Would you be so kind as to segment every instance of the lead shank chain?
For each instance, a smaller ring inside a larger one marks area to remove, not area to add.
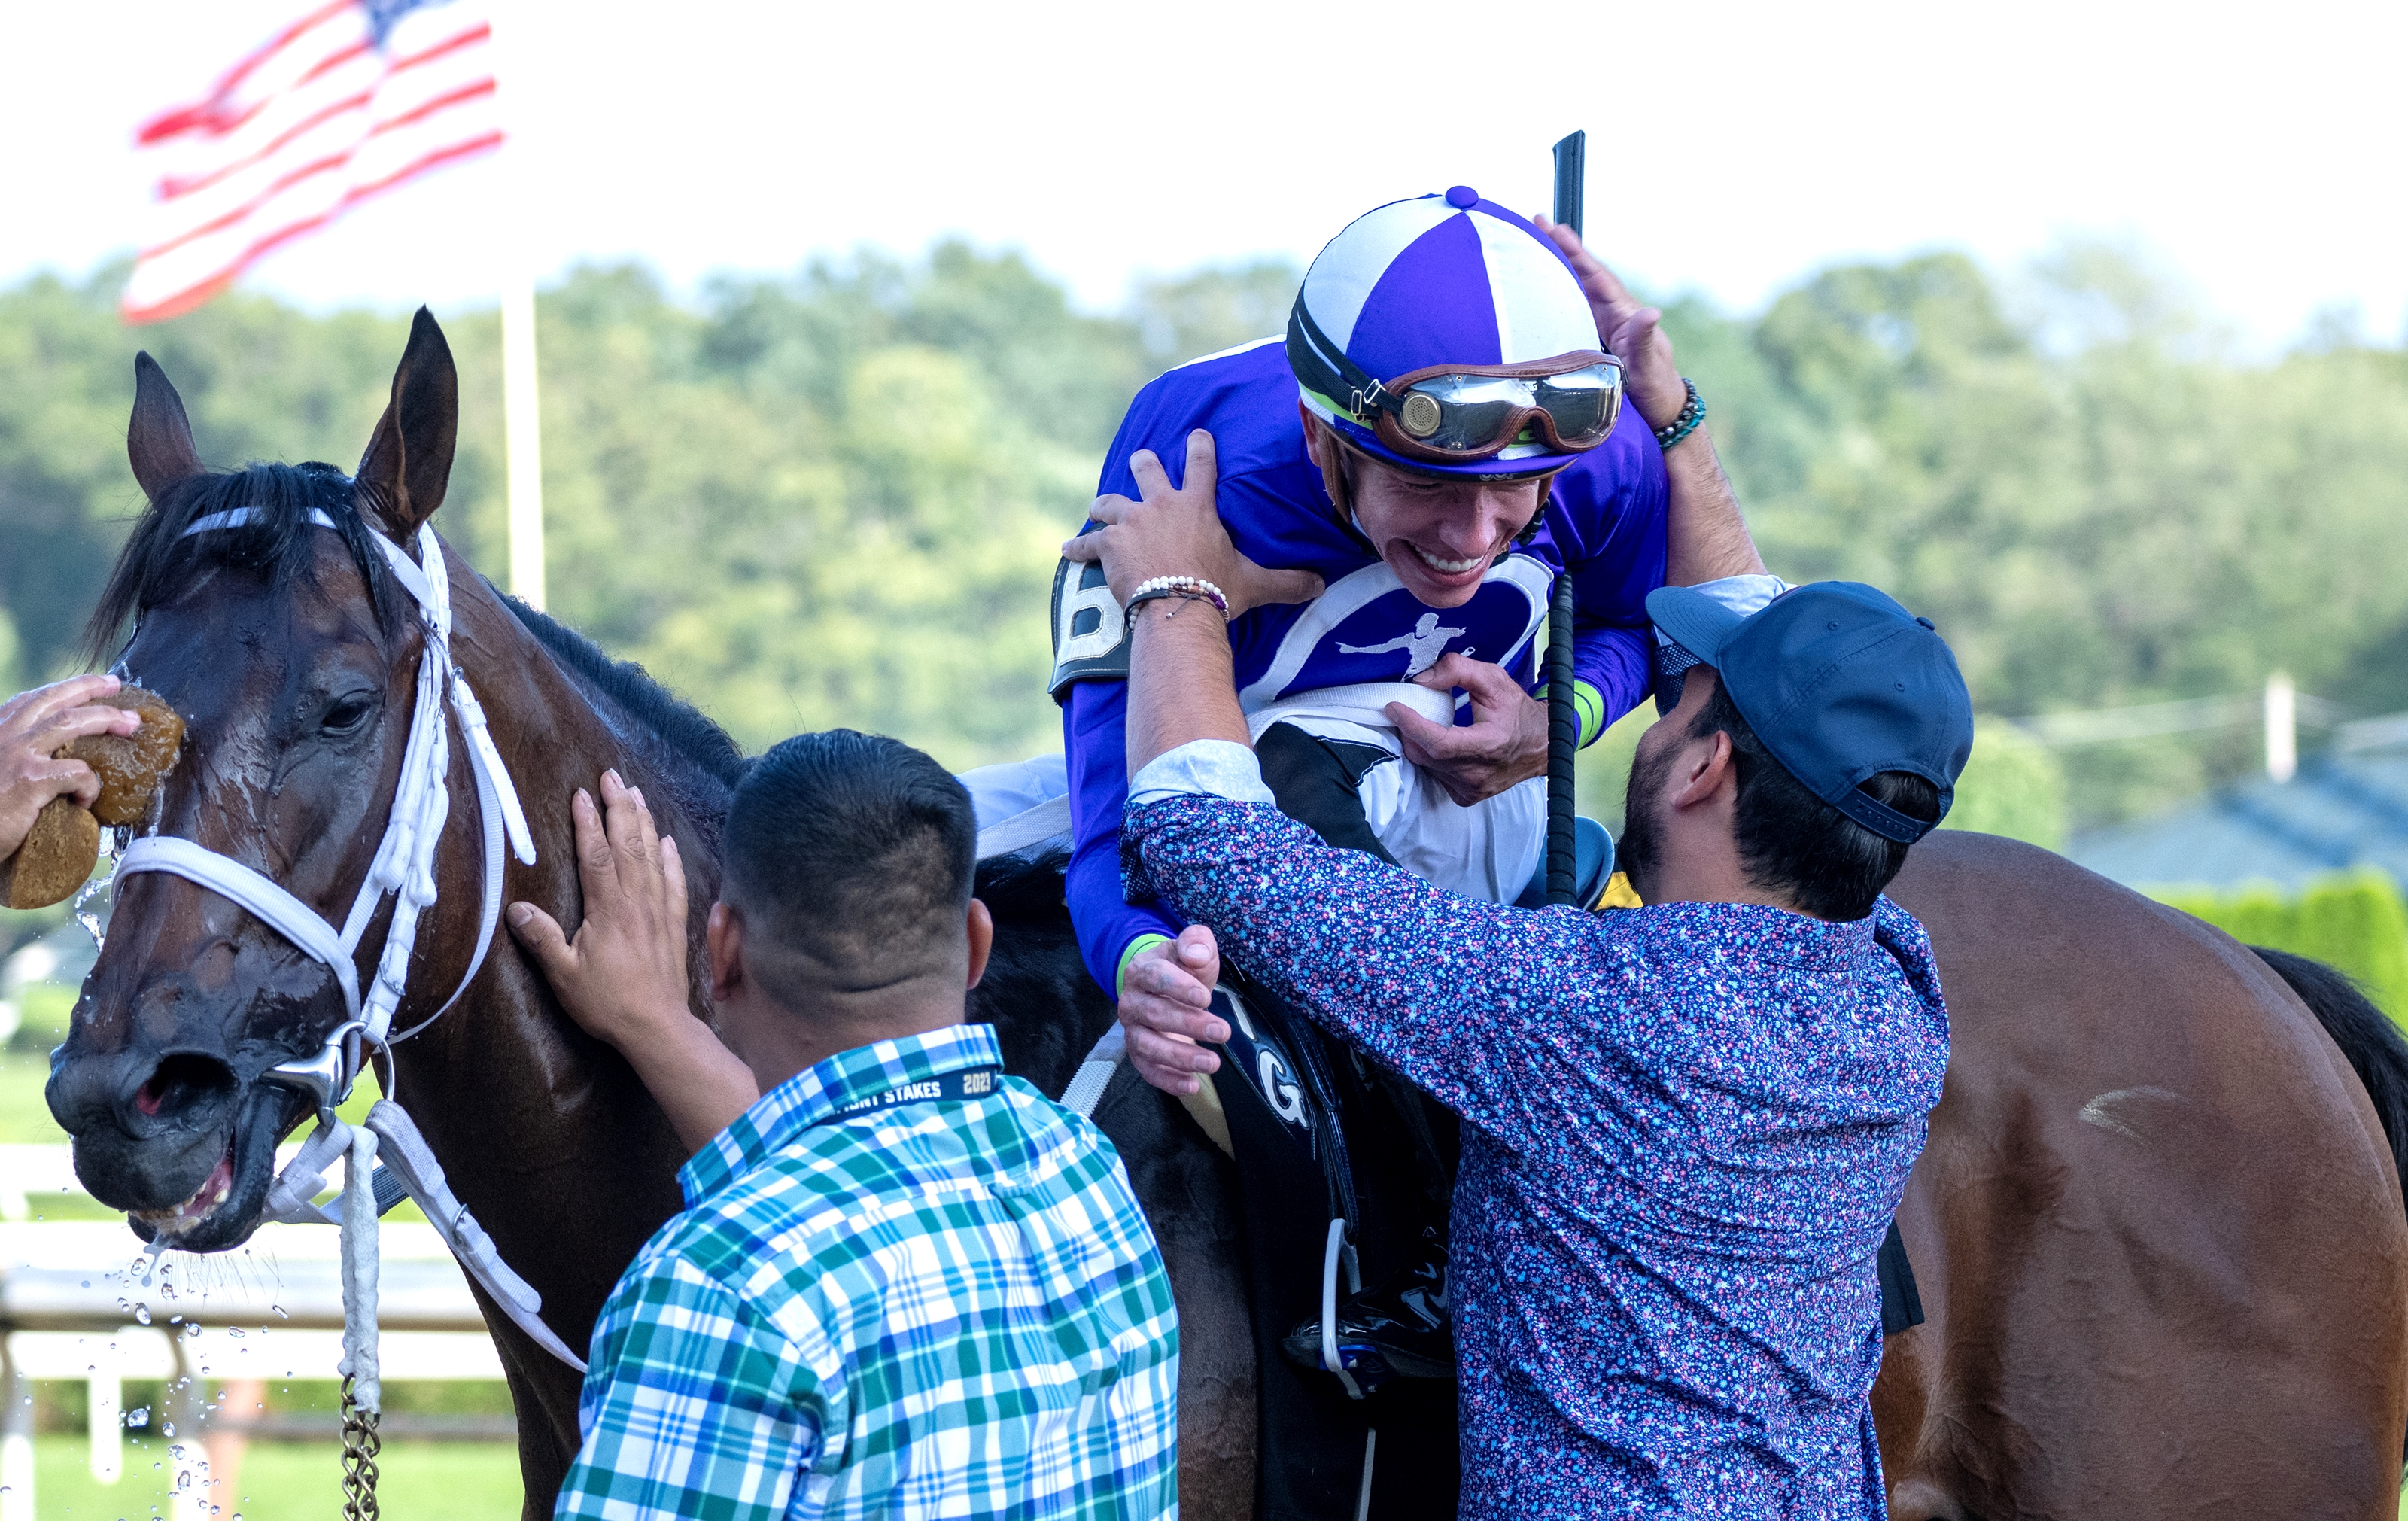
[[[346,1374],[342,1384],[341,1406],[342,1413],[344,1521],[378,1521],[380,1511],[376,1489],[379,1474],[377,1461],[380,1449],[378,1412],[362,1410],[353,1399],[354,1378]]]

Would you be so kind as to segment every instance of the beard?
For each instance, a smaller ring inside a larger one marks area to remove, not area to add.
[[[1672,767],[1676,746],[1664,742],[1652,747],[1642,744],[1634,754],[1628,781],[1623,833],[1616,842],[1616,867],[1627,874],[1641,899],[1651,901],[1654,877],[1660,861],[1661,839],[1657,826],[1658,806]]]

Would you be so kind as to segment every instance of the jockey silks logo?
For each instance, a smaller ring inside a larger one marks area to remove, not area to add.
[[[1449,641],[1469,632],[1469,628],[1442,626],[1438,612],[1424,612],[1412,631],[1379,644],[1359,646],[1340,642],[1337,647],[1340,652],[1351,654],[1377,654],[1402,650],[1408,659],[1401,679],[1408,681],[1432,667],[1446,653]],[[1476,651],[1469,646],[1458,652],[1469,658]]]
[[[1469,601],[1450,610],[1431,610],[1412,595],[1385,563],[1375,563],[1336,579],[1320,596],[1289,617],[1285,608],[1260,609],[1247,617],[1290,618],[1267,652],[1260,638],[1240,639],[1240,702],[1250,712],[1295,693],[1353,683],[1409,680],[1430,669],[1449,652],[1495,662],[1523,677],[1536,631],[1544,621],[1554,575],[1541,562],[1518,552],[1495,563]]]

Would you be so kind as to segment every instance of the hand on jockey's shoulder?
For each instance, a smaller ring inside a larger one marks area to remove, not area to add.
[[[1530,696],[1502,667],[1451,652],[1412,681],[1444,693],[1462,688],[1470,695],[1474,722],[1467,727],[1427,721],[1403,703],[1390,704],[1385,710],[1398,725],[1406,758],[1435,775],[1455,803],[1466,808],[1547,771],[1548,717],[1546,706]]]
[[[1666,453],[1670,497],[1667,512],[1667,583],[1680,585],[1740,575],[1763,574],[1766,568],[1742,517],[1731,485],[1721,468],[1706,429],[1700,425]],[[1587,297],[1604,349],[1624,363],[1626,391],[1629,403],[1650,428],[1662,430],[1679,419],[1689,396],[1657,309],[1641,305],[1570,228],[1541,215],[1534,223],[1562,250]]]
[[[539,967],[563,1006],[582,1030],[625,1053],[657,1038],[663,1026],[692,1018],[688,1005],[687,886],[675,841],[659,834],[639,790],[626,786],[613,770],[600,778],[601,804],[580,788],[571,801],[584,918],[573,940],[552,915],[531,902],[512,902],[506,915],[517,939]]]
[[[1198,1075],[1216,1072],[1220,1059],[1202,1043],[1225,1043],[1230,1037],[1229,1026],[1210,1012],[1211,994],[1220,976],[1217,945],[1210,928],[1191,925],[1175,940],[1151,945],[1131,958],[1123,976],[1117,1012],[1125,1033],[1128,1058],[1148,1083],[1173,1095],[1192,1095],[1200,1089]]]
[[[122,684],[115,675],[84,675],[23,692],[0,704],[0,861],[12,856],[24,842],[43,807],[63,796],[88,809],[99,797],[100,781],[85,762],[59,757],[58,753],[79,739],[106,734],[131,735],[139,725],[139,713],[93,700],[118,693]]]
[[[1310,600],[1324,590],[1323,579],[1308,571],[1270,569],[1255,565],[1237,549],[1216,511],[1216,454],[1211,433],[1198,428],[1190,434],[1183,484],[1172,489],[1161,462],[1152,451],[1139,450],[1129,460],[1142,499],[1134,503],[1119,495],[1101,496],[1091,509],[1090,519],[1105,526],[1072,539],[1062,547],[1066,558],[1083,563],[1101,561],[1112,594],[1125,604],[1141,582],[1160,577],[1194,577],[1214,583],[1227,599],[1230,620],[1262,605]]]
[[[1556,244],[1570,263],[1594,312],[1602,347],[1625,365],[1625,387],[1630,402],[1653,429],[1667,426],[1678,417],[1686,402],[1686,389],[1674,359],[1670,339],[1660,330],[1661,310],[1639,303],[1606,265],[1589,251],[1570,226],[1538,215],[1534,224]]]

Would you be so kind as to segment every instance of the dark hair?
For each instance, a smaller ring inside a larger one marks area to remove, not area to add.
[[[796,1012],[809,1012],[815,995],[872,990],[940,969],[956,951],[971,890],[976,854],[974,815],[966,788],[930,756],[897,740],[847,729],[789,738],[753,761],[734,793],[724,838],[724,897],[746,919],[746,968],[773,999]]]
[[[165,489],[139,518],[122,549],[85,632],[86,653],[96,662],[108,659],[128,624],[151,607],[189,589],[200,576],[220,566],[255,572],[275,584],[313,580],[318,544],[312,510],[331,517],[366,583],[380,627],[393,627],[395,616],[406,616],[407,601],[371,541],[374,532],[353,509],[353,481],[332,464],[254,462],[238,470],[196,474]],[[185,530],[204,516],[242,509],[252,509],[249,523],[185,538]]]
[[[1882,837],[1852,820],[1809,790],[1776,759],[1755,734],[1721,682],[1715,682],[1712,696],[1690,726],[1690,738],[1707,739],[1718,730],[1730,735],[1736,782],[1733,837],[1741,861],[1754,885],[1784,896],[1805,912],[1834,922],[1863,918],[1903,864],[1910,846]],[[1861,784],[1864,791],[1890,808],[1923,821],[1940,818],[1939,789],[1929,780],[1907,771],[1881,772]]]

